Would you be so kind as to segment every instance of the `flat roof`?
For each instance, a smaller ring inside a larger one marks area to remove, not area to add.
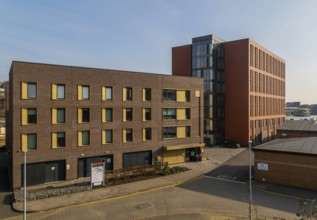
[[[316,131],[317,133],[317,121],[315,120],[286,120],[282,125],[277,128],[277,130],[281,130],[298,131]]]
[[[263,144],[252,148],[253,150],[258,151],[267,151],[282,152],[287,153],[302,154],[317,155],[317,137],[305,137],[303,138],[293,138],[277,139]]]

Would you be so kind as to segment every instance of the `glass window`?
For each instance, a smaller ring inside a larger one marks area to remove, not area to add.
[[[174,119],[176,119],[176,109],[174,108],[164,108],[163,111],[163,120]]]
[[[112,143],[113,141],[113,134],[112,130],[106,130],[106,143]]]
[[[190,126],[186,126],[186,137],[190,137]]]
[[[35,99],[37,96],[37,87],[36,83],[28,83],[27,86],[27,98],[30,99]]]
[[[145,88],[145,101],[151,101],[151,88]]]
[[[35,108],[28,108],[27,111],[27,124],[36,124],[37,122],[37,109]]]
[[[90,96],[90,91],[88,90],[90,90],[89,86],[82,86],[82,99],[84,100],[88,100]]]
[[[176,138],[177,128],[178,127],[163,127],[163,138]]]
[[[57,123],[65,123],[65,109],[63,108],[57,108]]]
[[[112,87],[106,87],[106,100],[112,100]]]
[[[150,119],[151,121],[151,108],[145,108],[145,120],[149,121]]]
[[[190,91],[188,90],[186,91],[185,92],[186,102],[190,102]]]
[[[65,132],[57,132],[57,147],[65,147]]]
[[[90,109],[88,108],[83,108],[82,111],[82,122],[90,122]]]
[[[126,141],[133,141],[133,130],[131,129],[126,129]]]
[[[28,134],[27,137],[27,145],[28,149],[36,149],[37,147],[37,134],[33,133],[32,134]]]
[[[65,85],[61,84],[58,84],[57,87],[57,99],[65,99]]]
[[[132,108],[126,108],[126,121],[132,121],[133,119],[133,112]]]
[[[152,135],[151,134],[151,128],[145,128],[145,140],[151,140]]]
[[[106,120],[107,122],[111,122],[113,119],[113,109],[111,108],[106,108]]]
[[[132,88],[131,87],[127,87],[126,90],[126,100],[132,100]]]
[[[190,108],[186,108],[186,119],[190,119],[191,118],[190,115]]]
[[[88,131],[82,131],[82,145],[89,145],[90,143],[90,132]]]
[[[176,90],[170,90],[164,89],[163,92],[163,101],[176,101]]]

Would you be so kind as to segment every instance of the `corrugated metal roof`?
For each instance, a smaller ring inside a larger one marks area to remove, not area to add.
[[[293,138],[277,139],[258,146],[252,148],[252,149],[257,150],[271,151],[286,152],[293,153],[306,154],[310,154],[317,155],[317,137],[307,137],[303,138]]]
[[[277,128],[277,130],[285,130],[302,131],[317,131],[317,121],[313,120],[286,120],[282,125]]]

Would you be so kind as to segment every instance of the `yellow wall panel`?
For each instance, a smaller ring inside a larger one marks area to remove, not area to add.
[[[144,127],[142,130],[142,133],[143,141],[146,141],[146,131]]]
[[[52,100],[56,100],[57,98],[57,85],[56,84],[52,84]]]
[[[103,123],[106,122],[106,109],[103,108],[102,111],[102,121]]]
[[[21,147],[22,151],[25,151],[26,152],[28,148],[27,143],[27,135],[26,134],[22,134],[21,139]]]
[[[105,101],[106,99],[106,88],[104,85],[102,88],[102,101]]]
[[[179,126],[181,127],[177,127],[177,138],[185,138],[186,136],[186,128],[183,126]]]
[[[123,112],[123,120],[125,123],[126,119],[126,109],[124,107]]]
[[[169,164],[174,164],[181,163],[185,162],[185,150],[174,150],[172,151],[165,151],[164,154],[163,158],[163,162],[167,162]]]
[[[104,129],[102,132],[102,144],[106,144],[106,132]]]
[[[52,111],[52,124],[57,124],[57,109],[53,108]]]
[[[78,85],[78,100],[82,100],[82,86],[80,85]]]
[[[123,101],[126,101],[126,88],[123,88]]]
[[[146,96],[146,90],[144,88],[142,91],[142,100],[145,101],[147,100],[145,100]]]
[[[178,108],[180,109],[177,109],[177,120],[186,120],[186,109],[182,108]]]
[[[54,148],[52,149],[57,148],[57,133],[53,132],[52,135],[52,148]]]
[[[200,97],[200,91],[198,90],[196,90],[195,95],[196,97]]]
[[[27,117],[27,109],[22,109],[21,117],[21,121],[22,125],[27,125],[28,124]]]
[[[27,83],[23,82],[21,84],[21,99],[27,99]]]
[[[177,102],[185,102],[186,100],[186,98],[185,91],[181,90],[183,91],[177,91]]]
[[[78,146],[83,146],[82,143],[82,132],[78,131]]]
[[[123,143],[126,143],[126,130],[124,128],[123,133]]]
[[[82,123],[82,109],[80,108],[78,108],[78,123]]]
[[[143,121],[146,121],[146,111],[144,107],[142,110],[142,115]]]

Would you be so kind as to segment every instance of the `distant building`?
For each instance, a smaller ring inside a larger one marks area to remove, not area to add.
[[[303,188],[313,190],[317,190],[317,174],[316,170],[317,164],[317,137],[309,137],[305,138],[300,138],[278,139],[272,141],[252,148],[254,155],[254,168],[255,178],[257,181]]]
[[[7,145],[11,152],[12,174],[13,189],[23,186],[23,151],[27,151],[27,185],[33,185],[56,181],[69,180],[91,176],[91,163],[104,161],[107,170],[117,169],[152,164],[157,160],[171,164],[189,161],[196,161],[201,159],[203,152],[203,100],[201,96],[203,92],[203,80],[184,77],[100,69],[43,64],[20,62],[13,61],[9,75],[10,92],[8,101],[7,130]]]
[[[287,102],[286,105],[286,107],[295,107],[299,108],[301,104],[299,103],[301,102]]]
[[[282,125],[277,128],[277,138],[289,138],[308,137],[317,137],[317,121],[313,120],[286,120]]]
[[[214,145],[222,143],[224,139],[235,141],[247,147],[249,139],[257,144],[276,138],[276,127],[280,125],[285,119],[285,61],[270,51],[266,49],[251,39],[245,39],[227,42],[213,35],[208,35],[201,37],[192,38],[192,44],[172,48],[172,71],[173,75],[177,75],[202,78],[204,79],[205,91],[204,97],[205,101],[204,111],[205,115],[204,124],[204,135],[206,145]]]
[[[310,116],[311,112],[311,109],[309,108],[299,108],[292,114],[295,116]]]
[[[287,116],[291,116],[295,114],[295,113],[298,109],[298,107],[286,107],[286,114]]]

